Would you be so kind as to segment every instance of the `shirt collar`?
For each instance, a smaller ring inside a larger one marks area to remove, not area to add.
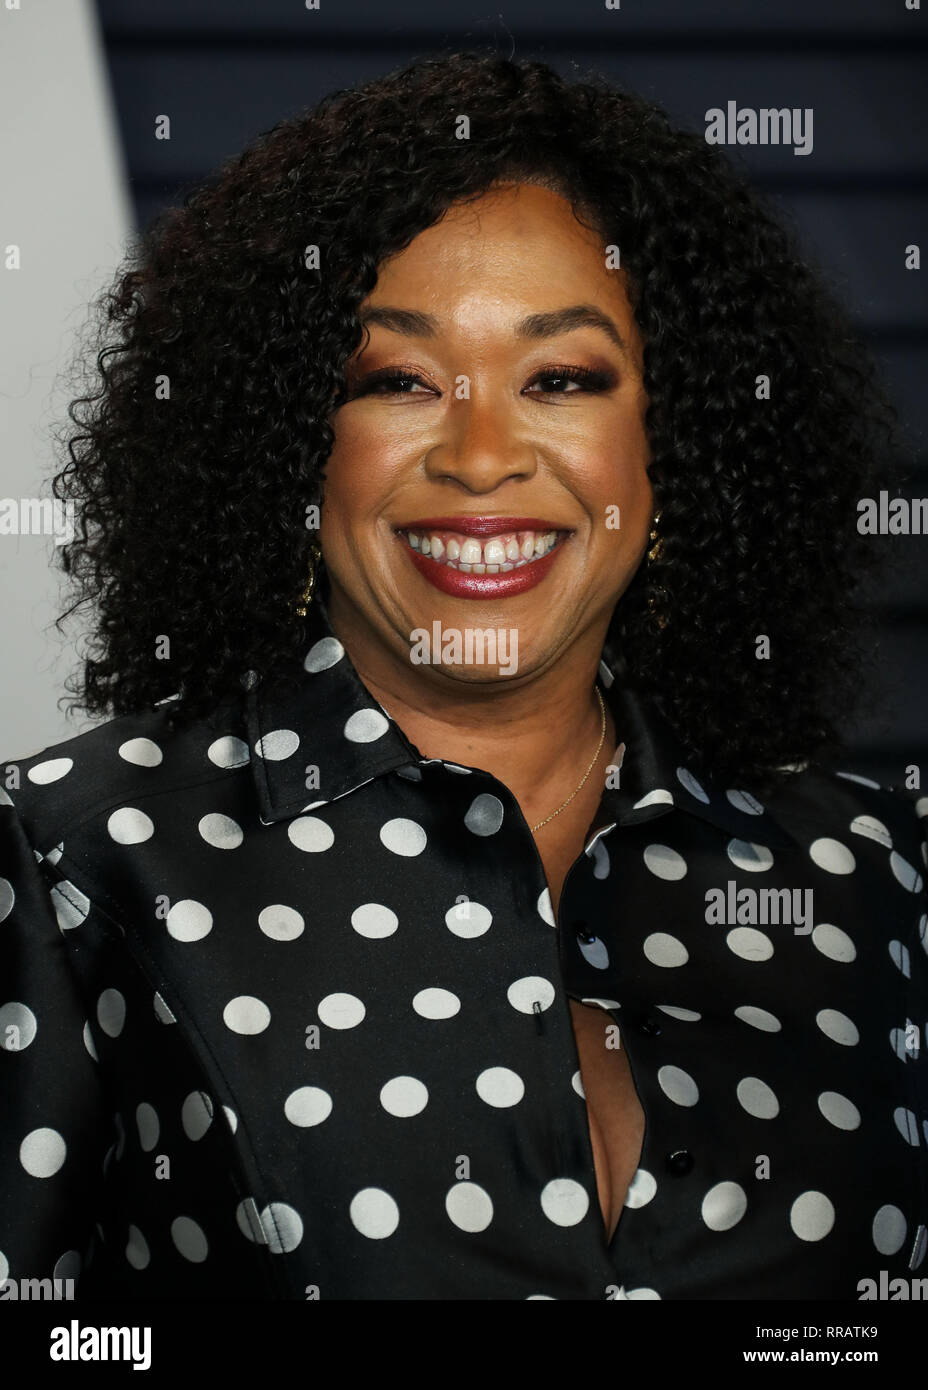
[[[246,723],[261,820],[267,824],[286,819],[346,795],[384,773],[442,759],[425,759],[364,685],[332,629],[322,594],[317,592],[307,611],[305,668],[294,688],[254,675],[246,695]],[[685,750],[654,699],[646,697],[625,679],[621,660],[607,641],[599,668],[600,684],[613,715],[619,744],[610,780],[619,784],[606,787],[595,832],[586,849],[607,829],[648,821],[677,809],[714,825],[739,840],[777,847],[796,842],[764,807],[745,791],[725,787],[706,775],[694,776],[686,766]]]

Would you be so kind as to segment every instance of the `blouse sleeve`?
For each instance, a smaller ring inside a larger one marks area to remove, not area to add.
[[[0,1280],[77,1278],[92,1236],[105,1155],[113,1134],[112,1109],[108,1106],[86,1019],[69,958],[69,948],[57,916],[47,870],[26,838],[19,816],[4,792],[0,796],[0,893]]]

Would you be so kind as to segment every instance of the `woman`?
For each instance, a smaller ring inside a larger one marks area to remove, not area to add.
[[[78,1275],[80,1298],[615,1299],[857,1298],[860,1279],[918,1270],[926,1241],[924,1061],[918,1046],[927,997],[921,801],[824,764],[838,746],[833,720],[857,680],[850,599],[871,556],[854,528],[855,502],[886,475],[887,410],[837,311],[764,209],[700,137],[672,129],[659,109],[599,82],[568,84],[543,65],[467,54],[426,60],[278,126],[150,232],[108,301],[101,377],[55,490],[80,500],[82,529],[65,562],[98,622],[80,706],[111,717],[88,732],[7,766],[4,835],[2,1182],[0,1245],[9,1277]]]

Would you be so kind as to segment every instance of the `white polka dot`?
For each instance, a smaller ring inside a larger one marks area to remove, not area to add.
[[[312,673],[318,673],[330,668],[339,662],[345,654],[344,648],[339,640],[334,637],[328,636],[316,642],[309,650],[304,660],[304,669]]]
[[[351,925],[358,934],[368,939],[378,939],[386,937],[394,933],[398,926],[398,917],[391,909],[379,903],[369,902],[359,906],[351,913]]]
[[[608,878],[611,870],[610,857],[605,843],[598,838],[592,848],[593,870],[594,878],[601,881]]]
[[[287,830],[288,838],[295,847],[304,852],[323,852],[329,849],[334,842],[334,833],[329,825],[318,817],[310,816],[301,816],[290,822]]]
[[[427,836],[421,825],[411,819],[403,818],[396,818],[388,821],[382,826],[379,833],[382,844],[391,852],[406,857],[415,857],[426,848]]]
[[[676,775],[682,786],[696,799],[705,804],[709,804],[710,798],[696,778],[684,767],[677,767]]]
[[[907,1226],[906,1218],[899,1208],[891,1204],[887,1204],[880,1207],[874,1218],[872,1226],[872,1237],[875,1248],[881,1255],[892,1256],[902,1248],[906,1238]]]
[[[772,1088],[757,1077],[749,1076],[739,1081],[736,1091],[738,1101],[747,1113],[756,1118],[763,1119],[775,1118],[779,1111],[779,1102]]]
[[[689,958],[685,945],[677,938],[667,933],[657,932],[649,935],[643,943],[643,953],[650,962],[658,967],[673,968],[685,964]]]
[[[214,740],[210,745],[207,751],[207,758],[217,766],[224,768],[235,768],[245,765],[250,762],[250,751],[247,743],[237,737],[230,735],[226,735]]]
[[[212,1123],[214,1108],[211,1097],[203,1091],[192,1091],[184,1100],[181,1111],[181,1121],[184,1132],[190,1140],[196,1142],[204,1136]]]
[[[39,785],[45,785],[59,780],[69,772],[73,766],[73,759],[66,757],[43,761],[28,769],[27,776],[32,783]]]
[[[464,902],[457,903],[446,912],[444,921],[449,930],[457,936],[466,939],[476,938],[484,934],[492,923],[493,917],[489,909],[477,902],[468,900]]]
[[[12,1001],[0,1006],[0,1048],[8,1052],[22,1051],[30,1045],[36,1036],[37,1028],[37,1019],[30,1007],[18,1002]]]
[[[536,904],[538,913],[547,924],[553,927],[556,925],[549,888],[545,887],[540,894]]]
[[[284,904],[270,904],[262,909],[258,916],[258,925],[263,934],[271,939],[279,941],[291,941],[299,937],[304,931],[304,919],[296,909]]]
[[[646,1205],[652,1200],[657,1190],[657,1184],[652,1174],[644,1169],[637,1169],[629,1185],[624,1204],[628,1208],[637,1209]]]
[[[890,832],[883,822],[872,816],[866,815],[861,815],[854,818],[850,824],[851,832],[873,840],[888,849],[892,849],[892,838]]]
[[[818,1107],[821,1113],[831,1124],[840,1129],[849,1131],[858,1128],[861,1122],[860,1112],[852,1102],[837,1092],[831,1091],[824,1091],[818,1097]]]
[[[0,1282],[5,1281],[9,1273],[9,1264],[5,1255],[0,1250]]]
[[[773,856],[770,850],[766,846],[735,838],[728,842],[726,853],[728,857],[733,864],[744,871],[755,872],[767,871],[773,865]]]
[[[859,1035],[857,1027],[849,1017],[839,1011],[831,1009],[823,1009],[816,1014],[816,1023],[823,1033],[834,1041],[843,1045],[855,1045],[859,1040]]]
[[[168,933],[173,938],[182,942],[198,941],[210,933],[213,925],[212,914],[204,904],[194,899],[181,899],[172,905],[165,920]]]
[[[173,1243],[180,1254],[186,1259],[194,1263],[201,1263],[207,1258],[208,1246],[206,1237],[201,1227],[189,1217],[179,1216],[172,1221],[170,1230]]]
[[[56,1262],[53,1269],[53,1278],[61,1280],[78,1278],[81,1272],[83,1262],[79,1253],[73,1249],[64,1253]]]
[[[660,804],[674,804],[674,798],[672,793],[666,789],[661,788],[657,789],[653,789],[633,804],[633,810],[644,808],[651,805]]]
[[[15,901],[15,892],[11,883],[5,878],[0,877],[0,921],[5,920],[9,916]]]
[[[163,1024],[171,1024],[176,1022],[176,1018],[165,1002],[160,993],[155,992],[153,1003],[154,1012],[158,1020]]]
[[[548,979],[538,976],[527,976],[514,981],[507,990],[507,998],[511,1006],[521,1013],[530,1014],[534,1012],[534,1004],[538,1002],[541,1010],[546,1010],[553,1003],[555,996],[555,988]]]
[[[128,1231],[128,1237],[125,1252],[125,1257],[129,1264],[137,1270],[145,1269],[150,1262],[150,1251],[145,1237],[137,1226],[130,1224]]]
[[[420,990],[414,997],[412,1001],[412,1007],[421,1017],[435,1020],[448,1018],[458,1014],[461,1006],[459,998],[452,992],[441,988],[431,987]]]
[[[928,954],[928,914],[922,914],[919,920],[918,927],[918,931],[920,943],[927,956]]]
[[[268,1006],[255,996],[241,995],[230,1000],[223,1009],[223,1021],[231,1031],[241,1035],[254,1035],[262,1032],[268,1027],[271,1015]]]
[[[97,1007],[97,1020],[102,1031],[112,1038],[118,1037],[123,1028],[126,1014],[126,1004],[123,995],[116,989],[110,988],[103,991],[98,998]]]
[[[365,744],[373,742],[382,737],[389,730],[389,722],[381,711],[370,708],[365,708],[357,711],[349,717],[344,727],[344,736],[349,742]]]
[[[645,1301],[660,1301],[661,1297],[657,1291],[648,1287],[641,1287],[628,1290],[625,1294],[626,1300]]]
[[[93,1040],[88,1019],[85,1023],[82,1032],[82,1039],[85,1047],[88,1053],[94,1061],[100,1061]]]
[[[153,1107],[148,1102],[141,1102],[136,1109],[136,1121],[141,1149],[145,1152],[149,1152],[154,1149],[157,1144],[160,1131],[159,1117]]]
[[[609,965],[609,958],[606,946],[599,938],[594,938],[589,942],[578,940],[579,949],[582,955],[589,965],[597,969],[607,969]]]
[[[261,1212],[259,1218],[264,1240],[272,1254],[288,1253],[297,1248],[303,1237],[303,1222],[298,1212],[291,1205],[281,1202],[271,1202]]]
[[[555,1178],[546,1183],[541,1193],[540,1201],[545,1216],[554,1224],[561,1227],[568,1227],[578,1224],[585,1216],[589,1208],[589,1196],[585,1189],[575,1180],[568,1178]]]
[[[29,1132],[20,1145],[19,1154],[20,1164],[29,1175],[38,1178],[49,1178],[60,1170],[65,1160],[67,1147],[62,1135],[55,1129],[48,1127],[40,1127]]]
[[[889,954],[894,964],[906,978],[910,978],[910,958],[908,950],[904,944],[897,940],[893,940],[888,945]]]
[[[890,856],[890,865],[893,873],[899,883],[907,890],[913,892],[920,892],[922,888],[922,878],[916,869],[905,859],[894,850]]]
[[[907,1039],[906,1029],[896,1027],[890,1030],[889,1038],[891,1046],[896,1056],[903,1062],[907,1060],[907,1056],[908,1050],[906,1045]]]
[[[812,944],[824,955],[835,962],[846,963],[853,961],[856,957],[856,947],[846,932],[832,924],[823,923],[814,927],[811,936]]]
[[[772,1013],[754,1006],[740,1006],[734,1010],[735,1016],[749,1025],[765,1032],[776,1032],[781,1030],[781,1023]]]
[[[495,796],[488,793],[483,793],[474,798],[464,818],[464,825],[475,835],[486,837],[497,833],[503,823],[504,811],[503,803]]]
[[[753,795],[746,791],[738,789],[728,789],[725,794],[731,805],[745,814],[756,815],[763,814],[764,807]]]
[[[162,762],[163,754],[159,746],[149,738],[138,737],[123,742],[118,749],[118,755],[124,760],[134,765],[149,767],[157,766]]]
[[[227,1123],[231,1132],[234,1134],[238,1126],[238,1120],[236,1114],[230,1107],[223,1105],[222,1109]]]
[[[399,1209],[393,1197],[381,1188],[369,1187],[361,1190],[353,1198],[350,1204],[349,1213],[352,1223],[359,1233],[370,1239],[381,1239],[391,1236],[396,1230],[399,1223]]]
[[[675,881],[683,878],[687,871],[687,866],[683,857],[670,847],[660,844],[651,844],[644,851],[644,861],[646,866],[655,876],[668,881]]]
[[[340,1030],[355,1027],[362,1021],[366,1014],[365,1006],[359,998],[347,992],[334,992],[324,997],[319,1003],[317,1013],[324,1026]]]
[[[475,1087],[478,1095],[485,1103],[497,1108],[506,1108],[521,1102],[525,1092],[524,1082],[516,1072],[506,1067],[496,1066],[482,1070],[476,1080]]]
[[[866,786],[876,789],[880,789],[880,783],[874,780],[858,774],[849,773],[844,771],[836,771],[835,775],[844,779],[853,781]]]
[[[406,1075],[394,1077],[384,1084],[380,1092],[380,1102],[384,1109],[393,1116],[404,1118],[418,1114],[424,1109],[428,1101],[428,1089],[419,1079]]]
[[[126,845],[140,843],[150,838],[154,833],[154,825],[151,819],[139,809],[130,807],[122,807],[113,812],[107,820],[107,829],[111,838],[117,843]]]
[[[284,1112],[288,1121],[295,1126],[302,1128],[314,1127],[327,1119],[333,1108],[333,1103],[330,1094],[322,1088],[314,1086],[303,1086],[290,1093],[284,1102]]]
[[[281,761],[291,756],[296,751],[300,741],[299,736],[295,731],[284,728],[271,731],[256,741],[254,750],[258,756],[267,761]]]
[[[723,1181],[715,1185],[705,1194],[701,1206],[701,1216],[706,1226],[713,1231],[722,1232],[733,1228],[743,1217],[747,1207],[747,1198],[744,1189],[737,1183],[730,1181]]]
[[[739,927],[731,930],[726,937],[726,943],[733,953],[743,959],[750,961],[765,961],[773,955],[773,945],[769,937],[755,928]]]
[[[841,842],[831,837],[823,837],[815,840],[809,848],[809,854],[815,864],[824,870],[837,874],[848,874],[854,871],[856,862],[853,852]]]
[[[917,1118],[911,1110],[904,1107],[897,1107],[893,1113],[894,1124],[900,1134],[908,1143],[914,1147],[919,1145],[918,1123]]]
[[[678,1067],[671,1065],[665,1065],[659,1068],[657,1075],[658,1084],[670,1100],[677,1104],[688,1107],[697,1103],[699,1096],[698,1086],[692,1077],[685,1071]]]
[[[807,1241],[817,1241],[828,1235],[834,1225],[835,1213],[833,1205],[826,1195],[816,1190],[808,1190],[795,1199],[790,1210],[790,1225],[794,1233],[800,1238]]]
[[[493,1202],[484,1188],[472,1182],[460,1181],[453,1184],[446,1195],[445,1205],[448,1216],[454,1225],[462,1231],[473,1233],[481,1232],[489,1226],[493,1217]]]
[[[47,851],[44,857],[46,861],[51,864],[57,864],[63,852],[63,842],[59,842],[59,844]],[[38,860],[42,857],[35,851]]]
[[[49,893],[55,911],[59,927],[62,931],[75,929],[86,919],[90,910],[90,899],[68,881],[63,881],[54,885]]]
[[[211,846],[221,849],[234,849],[242,843],[244,836],[241,828],[234,819],[220,813],[209,813],[201,818],[198,824],[199,835]]]
[[[658,1009],[677,1020],[691,1022],[699,1021],[702,1017],[700,1013],[676,1006],[660,1005],[656,1005]]]

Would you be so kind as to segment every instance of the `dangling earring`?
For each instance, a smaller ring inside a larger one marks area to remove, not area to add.
[[[298,616],[305,617],[308,606],[312,599],[316,580],[317,570],[322,558],[319,546],[314,541],[311,546],[309,579],[306,588],[303,593],[299,604],[295,605],[295,611]]]
[[[647,560],[649,565],[659,560],[661,556],[663,547],[663,537],[659,536],[657,528],[661,518],[660,509],[654,516],[649,538],[652,543],[647,553]],[[659,628],[663,629],[667,624],[667,618],[665,614],[658,611],[658,605],[654,593],[648,597],[648,606],[649,612]],[[661,586],[657,586],[657,592],[662,595],[666,592]]]

